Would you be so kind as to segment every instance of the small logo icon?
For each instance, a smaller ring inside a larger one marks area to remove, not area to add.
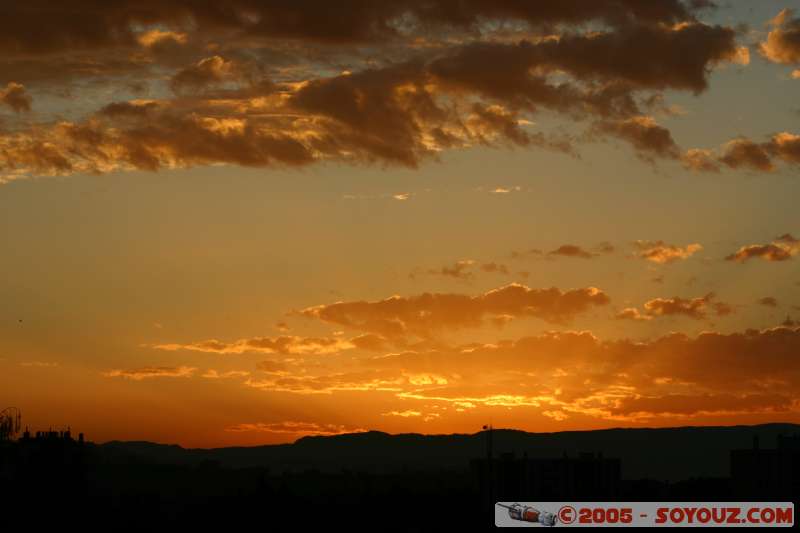
[[[558,522],[558,517],[550,511],[541,511],[533,507],[523,505],[519,503],[515,503],[508,505],[501,503],[497,503],[497,505],[508,510],[510,518],[521,521],[539,523],[545,526],[553,526]]]

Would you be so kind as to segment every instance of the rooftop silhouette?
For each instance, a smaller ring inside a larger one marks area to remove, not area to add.
[[[388,504],[404,511],[387,529],[400,531],[459,526],[474,529],[475,524],[491,524],[494,501],[693,501],[727,501],[768,497],[780,502],[799,498],[800,426],[785,423],[756,426],[610,430],[540,434],[511,430],[491,430],[469,435],[391,435],[379,432],[302,438],[292,444],[243,448],[193,449],[143,442],[111,442],[100,445],[72,437],[71,430],[24,432],[20,440],[0,442],[0,498],[33,515],[43,508],[80,517],[86,523],[112,523],[123,515],[133,525],[145,527],[154,523],[229,527],[270,515],[273,524],[289,525],[310,508],[339,522],[357,517],[365,525],[386,520],[379,511]],[[438,511],[444,507],[461,509],[458,517],[444,519]]]

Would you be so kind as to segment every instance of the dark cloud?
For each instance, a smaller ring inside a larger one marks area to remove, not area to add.
[[[531,118],[546,109],[571,120],[591,120],[598,135],[623,138],[645,157],[678,158],[679,151],[669,132],[641,113],[638,96],[656,97],[664,89],[703,91],[710,69],[718,63],[743,60],[732,29],[701,24],[683,2],[667,0],[643,4],[626,0],[524,2],[472,0],[403,0],[385,5],[363,0],[347,0],[344,5],[309,1],[289,5],[279,1],[237,0],[222,7],[205,1],[190,4],[180,0],[102,3],[80,0],[61,7],[35,0],[0,21],[0,52],[8,52],[0,74],[22,69],[63,82],[67,79],[129,87],[145,82],[175,92],[173,100],[101,102],[101,109],[78,120],[62,120],[1,135],[1,178],[135,169],[148,170],[220,163],[259,167],[278,165],[299,166],[327,160],[409,166],[438,157],[442,150],[483,144],[541,148],[575,155],[574,137],[537,130]],[[560,32],[511,42],[496,38],[491,21],[520,23]],[[369,61],[360,60],[353,43],[369,43]],[[352,63],[359,67],[330,76],[333,66]],[[778,157],[797,157],[789,139]],[[300,39],[290,52],[281,44],[285,38]],[[453,37],[434,43],[428,32],[436,33]],[[598,23],[595,31],[585,31],[585,22]],[[270,66],[268,58],[280,56],[279,66]]]
[[[661,89],[671,88],[701,92],[707,88],[708,66],[716,63],[730,61],[747,63],[746,49],[736,46],[736,34],[734,29],[697,23],[684,23],[673,26],[659,25],[629,25],[614,31],[589,35],[581,34],[568,34],[556,40],[547,41],[541,45],[542,60],[570,72],[579,79],[624,81],[638,87]]]
[[[582,247],[570,244],[565,244],[549,252],[548,255],[553,256],[575,257],[578,258],[589,259],[595,256],[596,254],[586,251]]]
[[[768,145],[756,143],[746,138],[739,138],[731,141],[727,143],[719,160],[730,168],[746,168],[768,172],[774,170],[774,166],[768,149]]]
[[[471,279],[474,275],[471,270],[476,261],[470,260],[461,260],[450,266],[444,266],[439,269],[431,269],[427,271],[428,274],[445,276],[446,277],[452,277],[458,279]]]
[[[506,265],[493,262],[489,262],[480,265],[480,269],[484,272],[489,273],[497,273],[507,275],[510,273]]]
[[[216,55],[202,59],[196,63],[177,72],[170,80],[170,86],[175,92],[190,91],[198,91],[221,84],[242,79],[245,75],[240,65],[228,59]]]
[[[648,23],[672,23],[693,19],[690,9],[678,0],[658,0],[644,4],[635,0],[598,0],[588,3],[577,0],[549,0],[532,5],[528,2],[475,0],[402,0],[387,3],[364,0],[345,0],[334,4],[318,0],[299,0],[289,3],[279,0],[234,0],[221,4],[207,0],[188,2],[181,0],[148,0],[105,2],[94,0],[78,0],[56,4],[43,0],[31,0],[4,11],[0,21],[0,52],[39,54],[75,49],[87,50],[135,45],[137,28],[152,26],[203,33],[218,30],[235,30],[241,35],[314,40],[331,43],[344,43],[370,41],[401,36],[408,27],[439,25],[458,27],[471,27],[487,20],[524,22],[534,25],[561,23],[578,24],[594,20],[616,25],[626,25],[636,21]]]
[[[646,159],[650,159],[654,156],[665,158],[679,158],[680,151],[673,139],[669,130],[657,124],[652,117],[644,116],[638,116],[623,120],[598,122],[594,127],[604,133],[626,140]]]
[[[758,300],[757,303],[763,306],[770,307],[774,307],[772,308],[778,307],[778,302],[776,298],[769,296],[765,297],[763,297]]]
[[[29,111],[31,110],[32,98],[27,92],[24,86],[18,83],[13,82],[9,82],[5,89],[0,89],[0,103],[9,107],[16,112]]]
[[[691,149],[682,154],[681,159],[684,166],[690,170],[704,172],[719,172],[722,165],[732,169],[744,169],[765,172],[771,172],[776,170],[778,161],[790,165],[800,164],[800,136],[789,132],[781,132],[772,135],[767,141],[757,142],[745,137],[738,137],[729,141],[721,147],[717,154],[715,151],[704,149]]]
[[[412,335],[429,337],[442,330],[481,327],[485,318],[504,316],[512,318],[535,317],[550,323],[564,323],[596,306],[603,306],[609,303],[609,297],[602,291],[593,287],[563,291],[557,288],[535,289],[514,283],[476,296],[457,294],[425,293],[421,295],[408,297],[396,296],[380,301],[362,301],[342,302],[312,307],[302,310],[300,314],[340,326],[378,334],[390,338]]]

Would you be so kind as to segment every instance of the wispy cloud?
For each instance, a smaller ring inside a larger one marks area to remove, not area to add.
[[[102,373],[107,377],[120,377],[135,380],[166,377],[173,378],[186,378],[190,377],[196,372],[197,368],[185,366],[177,367],[145,367],[133,369],[115,369]]]

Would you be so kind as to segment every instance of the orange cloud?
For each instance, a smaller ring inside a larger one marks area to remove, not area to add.
[[[246,77],[246,73],[241,65],[231,60],[216,55],[203,59],[192,65],[177,72],[170,80],[170,86],[175,92],[190,91],[200,91],[227,82],[236,82]]]
[[[233,371],[219,372],[213,369],[211,369],[203,373],[201,377],[209,379],[224,379],[249,376],[251,372],[245,371]]]
[[[684,167],[690,170],[704,172],[720,172],[720,164],[732,169],[746,169],[765,172],[774,172],[777,168],[776,162],[781,162],[791,165],[800,164],[800,136],[786,131],[772,135],[766,142],[757,142],[745,137],[738,137],[729,141],[716,154],[713,150],[699,149],[690,149],[681,156]]]
[[[683,247],[667,244],[662,240],[654,241],[638,240],[634,242],[634,246],[639,250],[636,255],[643,259],[660,264],[665,264],[688,258],[698,251],[702,250],[702,245],[695,243]]]
[[[686,416],[691,415],[735,415],[747,413],[783,413],[791,410],[794,399],[790,395],[762,393],[739,395],[723,393],[721,394],[669,394],[661,396],[626,398],[610,409],[611,415],[622,415],[630,417],[644,416],[648,417],[670,415]]]
[[[645,303],[644,307],[647,314],[654,317],[662,316],[683,315],[698,320],[705,319],[707,315],[707,310],[714,296],[713,292],[704,296],[691,299],[686,299],[678,297],[670,298],[656,298]],[[719,315],[719,308],[715,308]]]
[[[729,261],[734,261],[743,263],[753,258],[760,258],[766,261],[773,262],[777,262],[789,260],[800,252],[800,240],[796,239],[790,234],[785,234],[766,244],[755,244],[743,246],[738,250],[732,254],[728,255],[725,259]]]
[[[622,310],[614,316],[618,319],[626,319],[640,321],[645,321],[652,320],[653,316],[648,314],[643,314],[636,308],[629,307]]]
[[[245,382],[247,386],[266,391],[308,394],[370,393],[404,401],[399,409],[381,412],[385,416],[422,417],[429,408],[443,416],[468,409],[497,407],[528,410],[561,420],[577,415],[624,421],[640,421],[658,417],[727,416],[746,413],[775,413],[796,410],[800,404],[800,367],[794,358],[800,346],[800,328],[786,326],[727,334],[708,331],[693,337],[676,333],[648,340],[601,340],[587,332],[548,332],[511,341],[399,352],[365,358],[356,363],[359,370],[341,372],[332,362],[328,368],[295,369],[281,376]]]
[[[357,338],[353,341],[338,337],[311,337],[289,336],[284,335],[277,337],[258,337],[243,339],[228,343],[214,339],[186,344],[160,344],[151,346],[158,350],[175,351],[184,350],[223,354],[232,354],[255,353],[293,355],[322,355],[334,353],[359,347],[365,348],[378,346],[377,339],[364,338],[364,336]]]
[[[110,370],[102,374],[107,377],[121,377],[134,380],[138,380],[162,377],[176,377],[187,378],[192,376],[197,369],[193,367],[182,366],[178,367],[146,367],[126,370],[120,369]]]
[[[703,149],[689,149],[683,154],[682,159],[683,164],[687,169],[698,172],[720,172],[720,166],[718,161],[711,150]]]
[[[446,386],[413,390],[404,385],[404,391],[396,393],[400,398],[453,405],[459,401],[475,405],[538,409],[561,413],[559,417],[580,414],[603,418],[629,420],[668,415],[685,416],[709,413],[727,415],[749,412],[782,412],[794,405],[800,396],[800,366],[794,363],[794,355],[800,347],[800,328],[778,327],[730,334],[705,332],[695,337],[675,333],[647,341],[619,340],[603,341],[586,332],[555,332],[498,343],[420,352],[410,351],[373,358],[364,364],[396,372],[439,373],[449,380]]]
[[[308,436],[329,436],[350,433],[365,432],[365,429],[345,425],[333,424],[321,424],[313,422],[283,421],[285,422],[260,423],[242,423],[230,426],[225,431],[238,433],[247,432],[252,432],[282,434],[290,434]]]
[[[774,63],[787,64],[800,64],[800,18],[794,17],[796,11],[787,8],[782,10],[770,23],[774,28],[768,33],[766,41],[759,43],[759,50],[763,56]]]

